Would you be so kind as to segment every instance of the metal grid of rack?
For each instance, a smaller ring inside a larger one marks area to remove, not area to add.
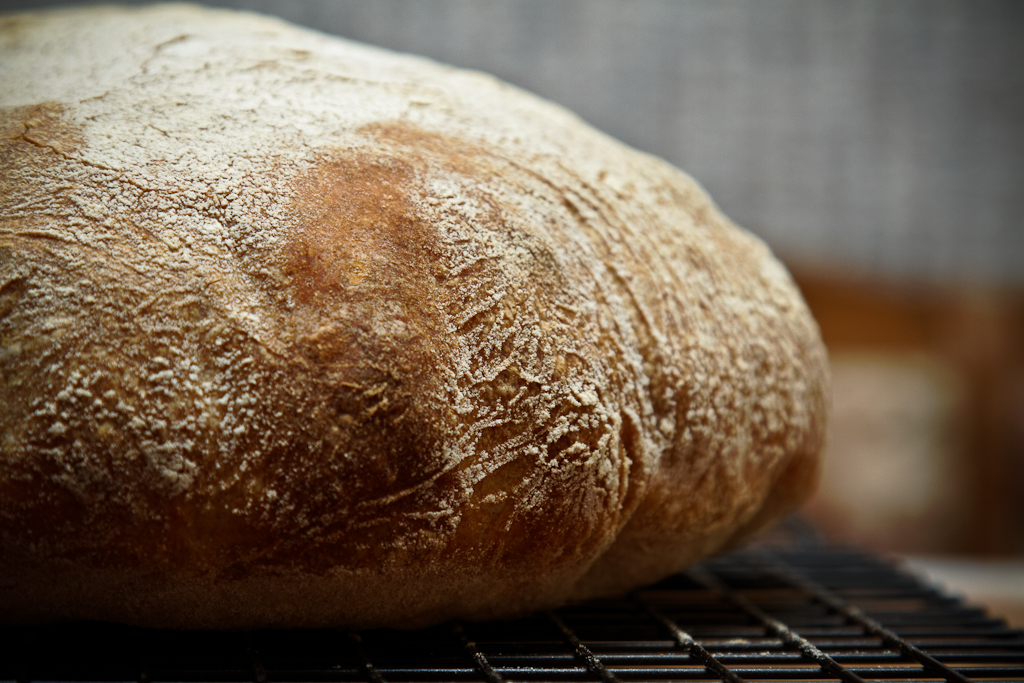
[[[172,632],[99,624],[77,624],[0,630],[0,681],[278,682],[295,681],[728,681],[1024,681],[1024,633],[912,578],[878,557],[854,550],[819,547],[788,549],[758,547],[712,560],[629,596],[568,607],[515,620],[490,623],[453,623],[417,631],[268,631],[248,633]]]

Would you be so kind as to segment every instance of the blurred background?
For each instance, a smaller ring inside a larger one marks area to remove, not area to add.
[[[1024,598],[1024,367],[1024,3],[1012,1],[760,0],[364,0],[240,1],[206,3],[262,11],[319,30],[491,73],[561,104],[612,136],[667,159],[697,177],[730,217],[765,239],[790,268],[820,323],[834,366],[834,406],[829,450],[820,491],[806,512],[832,538],[906,556],[941,574],[942,562],[1012,569],[999,575]],[[0,1],[4,11],[65,3]]]

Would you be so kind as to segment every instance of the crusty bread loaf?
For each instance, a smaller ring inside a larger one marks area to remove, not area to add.
[[[789,510],[809,493],[823,436],[827,385],[826,357],[815,325],[788,275],[761,242],[731,224],[690,177],[591,129],[568,112],[488,77],[344,41],[250,14],[171,6],[140,9],[92,8],[5,16],[0,27],[0,620],[100,619],[170,627],[416,626],[451,618],[497,617],[627,590],[725,548]]]

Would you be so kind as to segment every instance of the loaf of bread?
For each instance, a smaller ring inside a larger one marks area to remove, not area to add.
[[[824,429],[829,376],[819,332],[786,271],[760,241],[730,223],[692,179],[664,162],[613,141],[562,109],[488,77],[318,34],[262,16],[178,5],[130,9],[98,7],[0,17],[0,621],[107,620],[162,627],[418,626],[453,618],[494,618],[627,591],[730,547],[800,503],[813,485]]]

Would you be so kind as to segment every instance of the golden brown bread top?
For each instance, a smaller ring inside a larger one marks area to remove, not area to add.
[[[175,6],[133,10],[95,9],[16,15],[0,20],[0,552],[0,585],[30,584],[31,568],[59,564],[193,585],[211,611],[173,619],[62,596],[63,606],[26,607],[0,586],[0,602],[25,615],[117,618],[141,623],[221,625],[379,623],[513,612],[650,581],[776,516],[807,493],[824,430],[826,367],[816,328],[787,274],[762,243],[730,224],[689,177],[588,128],[569,114],[487,77],[326,37],[262,17]],[[332,603],[313,616],[255,604],[221,619],[205,585],[324,576],[337,596],[373,585],[380,593],[429,574],[437,595],[366,619]],[[467,574],[496,587],[499,604],[478,604],[464,595]]]

